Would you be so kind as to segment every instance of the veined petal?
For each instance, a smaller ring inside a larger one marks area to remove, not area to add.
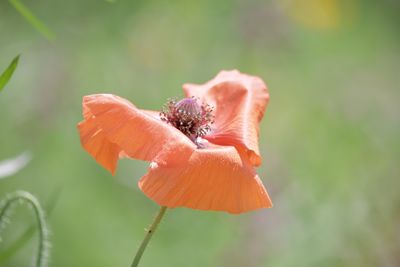
[[[94,118],[90,117],[78,124],[78,128],[80,133],[81,143],[84,149],[91,155],[95,158],[98,163],[113,174],[114,174],[117,166],[117,162],[119,158],[119,154],[121,150],[119,146],[109,141],[102,130],[97,127]]]
[[[172,208],[177,207],[186,207],[195,209],[206,210],[225,211],[236,214],[256,209],[273,207],[267,192],[255,171],[254,167],[250,163],[246,157],[242,157],[234,147],[230,146],[213,146],[212,148],[198,149],[185,161],[178,165],[174,166],[152,163],[147,174],[140,179],[139,183],[139,187],[148,197],[152,199],[160,205]]]
[[[83,111],[84,121],[80,122],[78,126],[80,133],[82,146],[104,167],[113,173],[116,169],[118,158],[125,156],[132,158],[155,162],[162,164],[169,164],[174,165],[190,157],[191,153],[195,150],[196,146],[183,134],[173,127],[150,115],[150,112],[140,110],[128,101],[115,95],[105,94],[98,94],[83,97]]]
[[[207,103],[215,107],[215,122],[212,129],[212,132],[204,137],[214,144],[223,145],[232,145],[236,147],[240,153],[246,155],[253,166],[259,166],[261,163],[261,158],[258,146],[259,124],[264,114],[269,98],[267,87],[259,77],[243,74],[236,70],[232,71],[222,71],[213,79],[203,85],[185,84],[183,88],[187,97],[194,96]]]

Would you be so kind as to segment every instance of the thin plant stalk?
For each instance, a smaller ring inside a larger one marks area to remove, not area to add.
[[[31,193],[24,191],[17,191],[8,195],[0,204],[0,224],[4,222],[8,210],[12,207],[14,202],[20,201],[24,201],[31,205],[34,211],[37,220],[39,232],[38,252],[35,264],[36,267],[43,267],[47,266],[48,247],[48,230],[46,222],[45,217],[44,211],[39,202]]]
[[[35,233],[37,228],[36,223],[35,223],[28,228],[27,228],[25,232],[11,244],[8,246],[3,248],[0,254],[0,266],[10,258],[16,254],[19,250],[25,246]],[[56,187],[58,188],[54,189],[48,201],[46,202],[48,203],[45,207],[45,213],[48,217],[52,214],[61,194],[62,187]]]
[[[147,230],[146,228],[146,234],[136,254],[132,264],[131,267],[137,267],[144,252],[150,240],[158,226],[162,219],[168,207],[162,206],[153,222]]]

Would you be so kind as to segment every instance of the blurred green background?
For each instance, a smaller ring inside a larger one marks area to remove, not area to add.
[[[236,68],[246,73],[261,76],[269,86],[271,99],[261,127],[260,145],[264,160],[258,171],[274,202],[274,208],[238,215],[182,209],[170,209],[144,255],[140,266],[222,266],[226,267],[349,266],[400,266],[400,184],[399,180],[400,140],[400,74],[400,3],[393,0],[374,1],[348,0],[221,1],[43,0],[31,1],[20,0],[53,31],[56,37],[51,42],[38,32],[6,1],[0,2],[0,71],[4,70],[15,55],[21,54],[20,63],[10,82],[0,95],[0,160],[13,157],[26,150],[32,153],[32,161],[18,174],[0,180],[0,197],[17,189],[30,190],[46,207],[52,200],[52,194],[61,188],[55,208],[49,217],[52,245],[50,266],[129,266],[146,228],[159,208],[137,189],[137,181],[146,171],[147,163],[122,159],[115,178],[99,166],[80,146],[76,125],[81,119],[81,97],[86,94],[109,92],[129,99],[139,107],[158,110],[169,96],[182,96],[181,85],[186,82],[202,83],[214,77],[219,70]],[[19,206],[11,218],[11,223],[2,233],[0,252],[17,238],[34,221],[27,207]],[[36,249],[36,236],[13,257],[0,265],[9,267],[30,266]]]

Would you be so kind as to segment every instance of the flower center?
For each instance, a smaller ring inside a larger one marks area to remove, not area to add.
[[[194,142],[197,144],[197,138],[206,135],[208,131],[210,131],[210,126],[213,122],[214,117],[212,113],[214,109],[209,105],[203,103],[199,104],[199,100],[193,97],[189,98],[185,98],[177,102],[175,99],[170,99],[164,106],[160,114],[161,119],[166,122],[170,124],[179,130],[187,136]]]

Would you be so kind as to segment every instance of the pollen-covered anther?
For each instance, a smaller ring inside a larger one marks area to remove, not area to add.
[[[214,117],[212,113],[213,113],[213,108],[209,105],[204,103],[200,104],[197,98],[192,97],[190,98],[185,98],[179,101],[174,100],[176,99],[171,99],[165,104],[160,116],[162,120],[170,124],[179,130],[187,136],[194,142],[196,143],[197,138],[205,135],[211,130],[210,126],[213,122]]]

